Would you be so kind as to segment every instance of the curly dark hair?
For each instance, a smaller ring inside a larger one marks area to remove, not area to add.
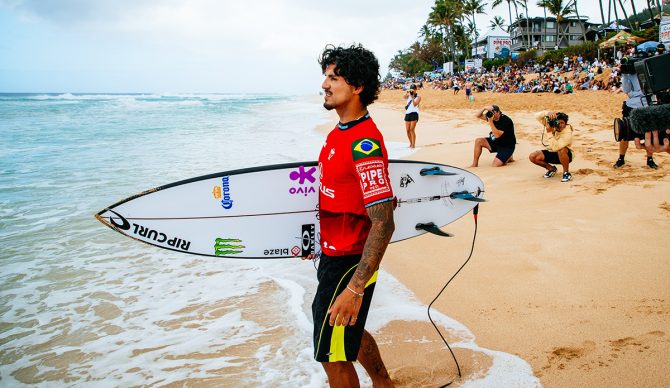
[[[362,105],[366,107],[374,102],[378,97],[380,88],[379,64],[374,54],[359,44],[346,48],[327,45],[321,55],[318,61],[324,73],[327,67],[332,64],[336,65],[334,71],[336,75],[343,77],[349,85],[356,87],[362,86],[363,90],[359,95]]]
[[[558,112],[556,115],[556,119],[559,120],[563,120],[567,125],[569,116],[565,113],[561,112]]]

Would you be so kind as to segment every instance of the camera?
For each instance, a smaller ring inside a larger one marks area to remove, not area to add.
[[[635,54],[635,56],[631,57],[625,57],[621,59],[620,70],[621,74],[636,74],[635,65],[636,62],[647,57],[646,52],[640,52]]]
[[[556,117],[556,119],[551,119],[547,116],[545,116],[547,121],[547,123],[550,127],[555,128],[559,127],[559,121]]]
[[[629,100],[641,98],[644,106],[631,109],[624,106],[624,117],[615,119],[613,125],[614,136],[616,141],[633,140],[637,137],[643,139],[645,132],[658,131],[660,139],[666,137],[665,129],[669,127],[670,107],[670,74],[667,70],[670,66],[670,53],[650,57],[638,56],[622,60],[621,68],[622,78],[633,77],[637,88],[633,87],[633,93],[637,89],[638,97],[634,97],[629,93]]]
[[[669,126],[668,117],[670,117],[670,106],[667,102],[660,105],[637,108],[631,111],[630,116],[621,118],[615,118],[613,127],[614,131],[614,137],[617,142],[622,140],[631,141],[637,138],[644,139],[644,132],[658,130],[659,139],[663,139],[669,136],[664,130]]]
[[[489,110],[488,110],[485,115],[487,119],[488,118],[492,118],[494,114],[494,112]]]

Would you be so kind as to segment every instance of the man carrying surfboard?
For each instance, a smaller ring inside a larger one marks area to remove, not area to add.
[[[394,199],[388,172],[388,156],[382,136],[368,113],[367,106],[377,99],[380,87],[378,62],[373,53],[358,45],[344,48],[328,45],[322,53],[319,60],[325,78],[322,84],[324,92],[324,107],[328,110],[335,109],[340,121],[329,134],[319,156],[320,181],[319,207],[321,255],[317,275],[319,282],[312,307],[314,323],[314,339],[315,359],[322,363],[331,387],[356,387],[360,384],[352,361],[360,361],[370,376],[375,387],[389,387],[393,386],[374,339],[364,328],[381,260],[395,228],[393,219]]]

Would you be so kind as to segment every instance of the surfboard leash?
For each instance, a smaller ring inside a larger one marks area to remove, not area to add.
[[[442,294],[452,281],[468,263],[472,256],[474,249],[477,234],[478,216],[478,211],[479,205],[477,204],[473,209],[473,215],[475,228],[474,229],[473,238],[470,253],[466,260],[445,284],[428,306],[427,311],[429,320],[448,349],[456,365],[459,378],[462,378],[460,366],[451,347],[431,317],[430,310],[432,306]],[[452,381],[441,386],[442,388],[450,385],[455,381]]]

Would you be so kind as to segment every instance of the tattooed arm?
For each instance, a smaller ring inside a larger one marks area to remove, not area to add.
[[[351,325],[355,324],[355,320],[349,319],[357,316],[359,311],[365,286],[379,266],[385,251],[390,241],[395,228],[393,217],[393,200],[371,206],[367,209],[372,225],[357,269],[348,285],[349,290],[345,289],[337,298],[330,310],[330,325],[336,324]]]

